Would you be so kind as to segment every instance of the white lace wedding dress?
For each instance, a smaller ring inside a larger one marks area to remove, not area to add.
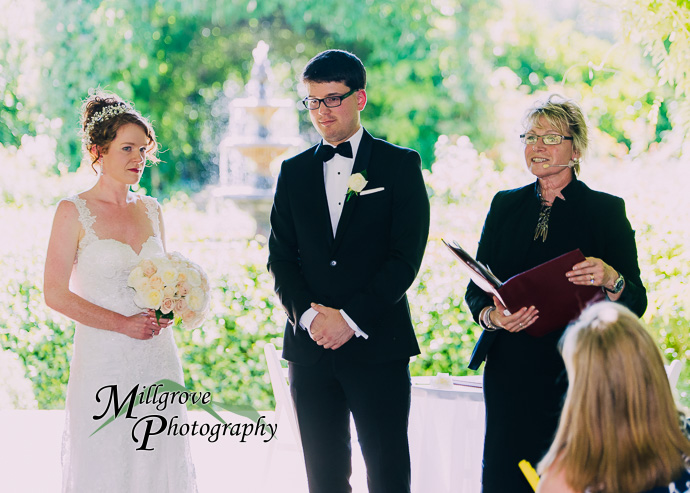
[[[163,411],[156,410],[152,404],[143,404],[133,408],[134,419],[120,417],[92,435],[114,413],[110,390],[100,392],[100,403],[96,399],[97,391],[105,386],[117,385],[119,405],[136,385],[140,392],[161,379],[169,379],[183,384],[183,374],[171,328],[148,340],[140,340],[118,333],[77,324],[66,401],[66,419],[62,450],[63,492],[94,493],[98,492],[129,493],[196,492],[195,474],[187,437],[164,432],[150,437],[146,448],[155,450],[140,450],[146,425],[145,420],[135,426],[138,420],[150,415],[164,416],[168,425],[187,423],[186,408],[181,405],[169,406]],[[67,199],[76,206],[85,234],[79,243],[75,268],[71,280],[71,289],[88,301],[113,311],[129,316],[143,311],[133,303],[133,290],[127,287],[127,278],[132,269],[141,259],[163,254],[156,200],[150,197],[142,197],[153,226],[153,234],[144,243],[139,254],[126,244],[112,239],[99,239],[94,231],[97,218],[92,215],[84,199],[74,196]],[[159,429],[161,421],[157,419],[152,424],[152,432]],[[107,416],[97,420],[93,417],[102,415],[108,405]]]

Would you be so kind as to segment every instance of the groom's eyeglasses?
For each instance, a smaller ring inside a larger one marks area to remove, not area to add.
[[[322,102],[326,107],[331,108],[338,107],[342,104],[342,100],[357,92],[357,89],[352,89],[352,90],[340,96],[329,96],[325,98],[306,98],[301,101],[308,110],[315,110],[319,108]]]

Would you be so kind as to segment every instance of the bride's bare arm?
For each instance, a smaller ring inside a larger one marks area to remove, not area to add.
[[[101,329],[118,332],[137,339],[152,339],[152,329],[156,334],[160,329],[151,313],[145,312],[128,317],[94,304],[70,291],[69,282],[77,250],[81,229],[76,208],[71,202],[63,201],[58,206],[52,228],[47,252],[44,275],[44,295],[47,306],[82,324]]]

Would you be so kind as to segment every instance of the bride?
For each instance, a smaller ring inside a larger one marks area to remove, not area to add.
[[[148,399],[138,398],[153,384],[165,378],[184,385],[182,370],[169,321],[157,322],[154,313],[137,307],[134,302],[134,291],[127,287],[128,274],[142,259],[163,255],[165,251],[165,235],[160,207],[155,199],[130,192],[130,186],[139,183],[147,161],[156,161],[157,142],[151,124],[128,104],[112,93],[99,92],[87,99],[83,107],[83,141],[93,166],[98,165],[98,180],[92,189],[61,201],[57,207],[46,258],[44,292],[47,305],[77,322],[66,401],[66,420],[62,446],[63,492],[196,492],[196,481],[187,438],[163,431],[142,441],[144,425],[136,422],[150,415],[167,416],[167,421],[186,422],[186,411],[183,405],[156,406]],[[143,402],[104,426],[107,419],[115,417],[117,405],[125,407],[134,395]]]

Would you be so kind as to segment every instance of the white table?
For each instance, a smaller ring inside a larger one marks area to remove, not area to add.
[[[485,411],[482,388],[456,384],[458,383],[481,384],[481,375],[468,377],[452,377],[454,384],[450,389],[435,388],[432,384],[432,377],[412,377],[412,394],[409,431],[412,473],[412,493],[478,493],[481,488],[481,463],[482,459],[485,419]]]

